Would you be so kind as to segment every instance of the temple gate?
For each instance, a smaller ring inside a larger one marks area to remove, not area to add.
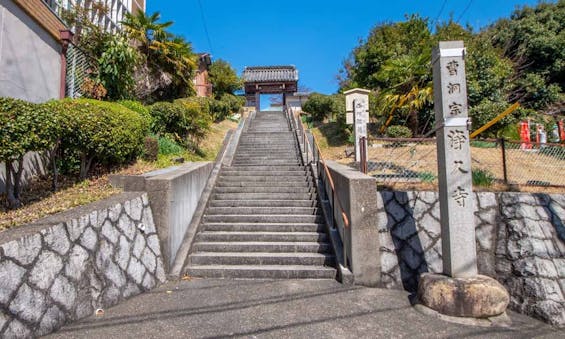
[[[255,107],[257,111],[260,111],[260,94],[282,94],[283,98],[283,105],[286,105],[286,94],[292,94],[297,92],[298,72],[295,66],[290,65],[284,66],[266,66],[246,67],[243,72],[246,101],[247,106]]]

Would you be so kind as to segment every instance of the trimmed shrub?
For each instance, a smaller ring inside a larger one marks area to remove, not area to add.
[[[229,103],[225,102],[221,100],[212,99],[210,102],[210,108],[212,119],[215,121],[221,121],[225,119],[226,117],[230,115],[231,111]]]
[[[212,99],[205,97],[189,97],[187,98],[183,98],[175,100],[174,103],[178,103],[183,104],[191,108],[198,108],[202,114],[206,115],[210,115],[211,113],[210,102]]]
[[[412,136],[412,132],[408,127],[399,125],[391,125],[393,126],[389,126],[386,130],[386,135],[391,138],[411,138]]]
[[[141,102],[137,101],[129,100],[125,100],[117,102],[121,105],[124,106],[129,109],[136,112],[144,118],[145,125],[144,128],[148,133],[151,127],[152,119],[150,112],[150,109],[146,106],[144,106]]]
[[[334,109],[334,102],[330,96],[325,95],[318,93],[314,93],[309,96],[308,100],[304,103],[303,108],[304,111],[310,114],[315,121],[322,121],[326,118],[331,116]]]
[[[86,178],[93,163],[98,162],[115,165],[119,165],[128,162],[141,153],[143,147],[145,134],[144,127],[145,121],[141,115],[117,103],[105,102],[89,99],[65,99],[61,100],[48,102],[48,106],[56,112],[62,124],[61,144],[64,156],[63,162],[73,161],[72,157],[78,156],[80,160],[80,179]]]
[[[7,206],[10,208],[18,208],[21,204],[20,200],[21,188],[21,181],[23,173],[23,160],[26,153],[33,151],[45,151],[53,148],[59,136],[59,122],[57,118],[49,108],[45,106],[26,102],[21,100],[9,98],[0,98],[0,160],[6,164],[6,186]]]
[[[313,92],[303,106],[303,110],[311,115],[314,121],[322,121],[326,118],[337,123],[340,131],[347,136],[351,133],[350,132],[346,123],[346,118],[345,97],[343,94],[325,95]]]
[[[245,98],[236,96],[231,94],[223,94],[220,98],[219,100],[227,106],[228,110],[226,117],[233,114],[238,113],[241,108],[245,103]]]
[[[205,135],[209,128],[211,122],[209,115],[204,112],[200,103],[195,101],[182,99],[182,101],[177,101],[173,103],[165,102],[160,102],[153,104],[150,108],[151,115],[153,119],[151,131],[157,135],[167,134],[172,134],[177,142],[188,147],[192,147],[198,144]]]

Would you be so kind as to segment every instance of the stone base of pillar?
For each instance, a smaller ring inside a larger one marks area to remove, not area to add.
[[[463,317],[458,317],[445,315],[438,312],[421,304],[415,304],[414,309],[420,313],[430,317],[434,317],[440,320],[456,324],[469,326],[488,327],[511,327],[512,321],[505,311],[500,315],[492,317],[485,318]]]
[[[474,318],[485,319],[504,315],[510,300],[508,292],[499,282],[492,278],[482,275],[466,278],[454,278],[439,274],[425,273],[420,276],[418,291],[418,303],[440,314],[451,317],[462,318]]]

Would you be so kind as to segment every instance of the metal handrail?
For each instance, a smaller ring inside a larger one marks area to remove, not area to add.
[[[318,159],[322,164],[330,186],[332,193],[332,201],[336,202],[340,210],[342,219],[343,219],[345,228],[349,228],[349,220],[341,203],[339,197],[336,193],[334,182],[324,159],[321,152],[318,144],[314,135],[312,135],[312,138],[315,148],[313,147],[309,140],[305,135],[305,128],[303,123],[301,120],[299,121],[302,132],[303,138],[303,143],[307,159],[308,159],[308,148],[306,145],[307,143],[309,147],[312,147],[312,156],[314,161],[314,150],[318,155]],[[296,124],[295,116],[291,108],[286,109],[289,113],[291,120]]]

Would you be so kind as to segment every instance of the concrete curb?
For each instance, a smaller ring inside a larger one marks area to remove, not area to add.
[[[353,273],[346,267],[346,263],[344,263],[344,254],[343,243],[337,228],[333,227],[333,221],[331,215],[331,210],[329,201],[327,199],[323,200],[320,192],[325,189],[321,184],[316,169],[311,165],[309,167],[315,179],[316,185],[325,223],[326,232],[330,238],[332,249],[336,258],[336,266],[338,273],[338,280],[345,285],[354,285],[355,281]]]
[[[224,140],[223,146],[216,159],[214,167],[210,175],[195,212],[186,232],[183,241],[178,250],[168,275],[170,279],[178,279],[181,275],[195,238],[198,231],[207,206],[222,166],[230,166],[235,152],[237,148],[242,131],[248,124],[253,114],[250,114],[246,119],[242,120],[236,130],[228,132]]]
[[[298,135],[298,130],[292,127],[298,123],[293,114],[294,124],[289,121],[292,130],[296,138],[298,150],[301,155],[302,162],[310,171],[314,179],[316,188],[320,202],[326,232],[329,236],[333,252],[335,256],[338,281],[345,285],[354,285],[354,278],[353,274],[346,266],[344,262],[343,244],[337,228],[333,227],[333,221],[331,217],[331,211],[328,200],[323,200],[321,192],[325,190],[320,182],[317,170],[314,166],[317,165],[308,164],[307,152],[302,152],[302,149],[308,147],[309,144],[301,145],[301,141]],[[312,154],[313,150],[309,148],[308,152]]]

